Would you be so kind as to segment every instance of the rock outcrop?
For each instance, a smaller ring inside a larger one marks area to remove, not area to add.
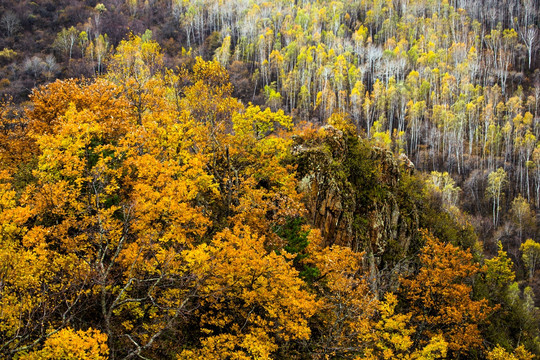
[[[300,179],[299,191],[304,195],[304,200],[309,211],[309,218],[313,226],[319,228],[328,246],[335,244],[350,247],[356,251],[365,251],[371,268],[387,268],[396,266],[392,258],[398,259],[407,253],[412,239],[418,229],[418,216],[414,204],[409,203],[406,195],[399,190],[402,177],[411,173],[415,168],[406,156],[396,157],[388,150],[371,146],[368,142],[352,134],[347,134],[327,124],[314,135],[295,137],[292,151],[298,165],[298,175]]]

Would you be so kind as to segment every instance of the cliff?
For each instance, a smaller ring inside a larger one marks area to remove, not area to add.
[[[396,157],[388,150],[372,146],[369,142],[353,134],[349,134],[327,124],[316,133],[308,132],[294,137],[292,153],[298,166],[299,187],[309,212],[309,221],[320,230],[328,246],[335,245],[347,246],[357,251],[365,251],[373,280],[379,279],[374,282],[375,288],[379,288],[380,279],[386,276],[391,276],[385,283],[390,286],[393,282],[391,273],[397,274],[400,261],[409,251],[411,244],[415,240],[419,224],[418,209],[403,190],[403,181],[412,174],[415,166],[404,156]]]

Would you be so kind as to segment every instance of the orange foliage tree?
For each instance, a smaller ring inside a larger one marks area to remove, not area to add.
[[[21,153],[22,144],[31,144],[31,177],[17,188],[12,165],[5,162],[0,170],[0,306],[0,353],[7,356],[26,353],[36,357],[62,353],[57,341],[69,328],[76,329],[75,341],[92,340],[79,332],[90,324],[105,334],[110,358],[143,356],[150,353],[167,357],[179,351],[163,340],[163,334],[188,341],[191,335],[183,329],[195,317],[200,317],[201,331],[206,331],[193,353],[206,354],[211,342],[233,336],[235,344],[247,354],[270,354],[280,345],[309,338],[308,320],[317,308],[315,298],[306,291],[286,252],[282,250],[272,226],[302,212],[292,168],[280,164],[287,151],[287,139],[277,135],[277,127],[291,128],[291,117],[253,107],[244,108],[234,97],[224,69],[216,63],[197,60],[192,72],[171,72],[161,67],[159,48],[147,37],[134,37],[122,43],[112,60],[108,76],[91,81],[61,80],[36,90],[32,96],[33,106],[22,121],[28,123],[28,131],[6,133],[6,148],[12,153]],[[218,310],[224,306],[235,311],[232,319]],[[207,97],[198,98],[204,88],[212,90]],[[3,112],[2,125],[11,119]],[[213,262],[202,265],[198,256]],[[231,268],[230,258],[239,259]]]
[[[312,230],[309,236],[309,256],[304,260],[317,268],[320,274],[313,282],[312,286],[318,296],[320,308],[311,321],[313,331],[316,335],[312,338],[312,356],[316,359],[333,358],[331,357],[362,360],[389,359],[434,359],[445,358],[447,351],[447,342],[440,336],[436,336],[420,346],[414,346],[414,340],[417,329],[409,314],[401,314],[396,311],[398,300],[395,294],[388,292],[383,300],[378,299],[370,289],[368,270],[363,266],[365,254],[354,252],[351,248],[335,245],[326,248],[318,230]]]
[[[180,359],[263,358],[268,358],[280,348],[287,348],[291,342],[310,339],[309,319],[320,307],[314,296],[307,291],[292,264],[288,255],[278,255],[275,251],[268,252],[264,246],[264,240],[247,226],[238,226],[231,230],[227,229],[217,234],[210,245],[203,244],[185,254],[194,273],[201,280],[200,295],[200,307],[195,311],[199,320],[195,329],[200,335],[196,348],[182,352]]]
[[[159,93],[146,93],[149,103],[166,105],[146,108],[142,112],[132,111],[133,105],[121,86],[103,78],[91,83],[76,81],[58,81],[36,91],[32,98],[35,107],[26,114],[31,128],[29,138],[36,147],[36,162],[31,181],[18,193],[8,172],[2,172],[2,201],[6,204],[0,208],[2,224],[2,258],[9,259],[2,274],[1,319],[0,337],[2,354],[12,354],[32,349],[75,321],[74,317],[83,307],[95,316],[88,322],[100,327],[108,337],[111,358],[119,355],[136,356],[153,347],[161,334],[173,327],[189,305],[188,300],[196,290],[193,276],[185,271],[181,252],[199,242],[211,222],[196,201],[201,193],[215,193],[212,177],[203,169],[205,157],[191,150],[198,129],[186,111],[182,113]]]
[[[293,119],[282,112],[243,104],[233,97],[227,71],[218,63],[196,59],[192,69],[166,70],[158,44],[147,33],[122,42],[108,64],[109,74],[93,81],[79,80],[58,81],[33,91],[31,108],[21,117],[5,106],[0,108],[0,356],[25,359],[92,358],[268,359],[297,357],[371,359],[434,359],[482,348],[479,328],[491,311],[485,300],[472,301],[471,281],[481,270],[469,253],[438,241],[426,233],[418,272],[401,280],[402,303],[390,292],[381,301],[371,289],[363,255],[346,246],[325,246],[319,232],[304,225],[305,208],[297,191],[296,169],[288,160]],[[330,120],[339,127],[344,117],[337,115]],[[404,307],[409,310],[405,315],[396,310]]]
[[[425,231],[424,235],[425,243],[419,258],[420,266],[418,272],[408,277],[401,279],[401,290],[404,301],[404,308],[410,310],[411,322],[417,327],[416,340],[419,344],[425,344],[432,338],[436,336],[442,336],[447,343],[451,354],[464,354],[482,349],[482,336],[478,326],[487,322],[487,318],[494,309],[488,306],[487,300],[472,300],[472,282],[475,276],[483,270],[474,262],[471,254],[452,245],[443,243]]]

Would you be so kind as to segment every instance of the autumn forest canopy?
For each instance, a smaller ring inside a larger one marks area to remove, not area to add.
[[[0,354],[0,358],[23,360],[42,359],[299,359],[418,359],[528,360],[540,355],[540,137],[540,5],[535,0],[312,0],[202,0],[0,1]]]

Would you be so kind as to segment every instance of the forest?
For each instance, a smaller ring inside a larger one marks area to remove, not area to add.
[[[42,359],[306,359],[446,359],[525,360],[540,356],[540,104],[540,4],[534,0],[235,0],[19,0],[0,0],[0,358],[23,360]]]

